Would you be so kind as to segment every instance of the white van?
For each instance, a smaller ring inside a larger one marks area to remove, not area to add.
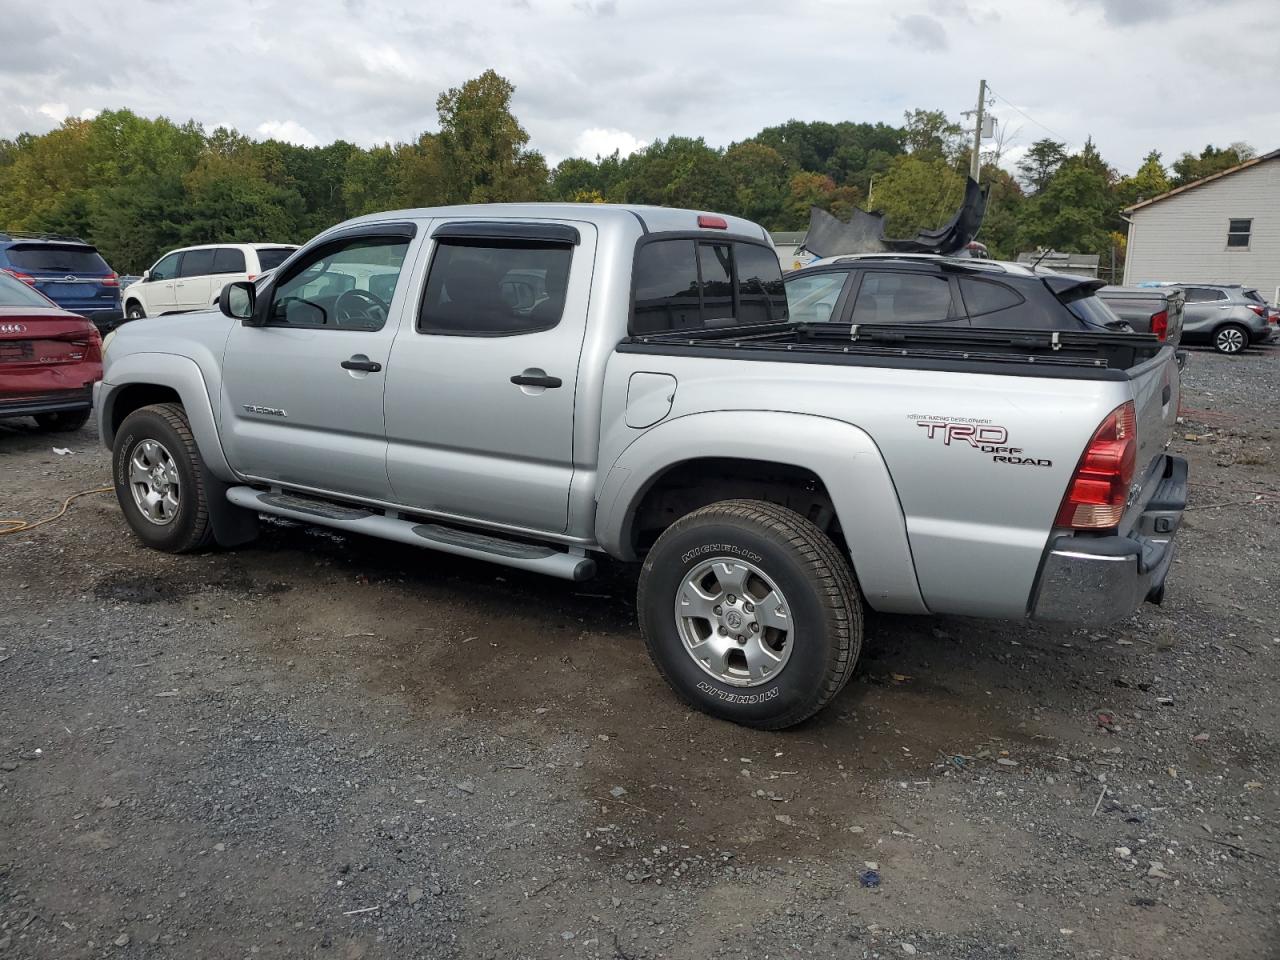
[[[242,244],[208,244],[178,249],[165,254],[135,283],[126,288],[122,296],[125,315],[130,320],[170,313],[191,311],[216,307],[222,287],[229,282],[251,281],[264,272],[275,269],[297,249],[296,245],[257,243]]]

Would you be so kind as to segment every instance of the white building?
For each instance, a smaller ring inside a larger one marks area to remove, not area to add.
[[[1124,283],[1128,285],[1151,281],[1236,283],[1255,288],[1273,303],[1280,299],[1280,150],[1273,151],[1224,171],[1131,206],[1124,211],[1129,224]]]

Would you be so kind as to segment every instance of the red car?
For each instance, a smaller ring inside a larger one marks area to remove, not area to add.
[[[92,406],[92,385],[102,377],[102,345],[100,335],[91,321],[61,308],[33,288],[0,271],[0,418],[33,417],[42,429],[62,432],[78,430],[89,418]]]

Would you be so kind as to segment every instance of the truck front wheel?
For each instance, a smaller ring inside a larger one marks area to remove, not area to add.
[[[652,660],[680,698],[701,711],[744,725],[764,729],[781,729],[801,722],[823,708],[847,684],[857,660],[863,633],[861,602],[848,565],[833,542],[811,522],[793,511],[764,501],[736,500],[719,502],[690,513],[668,528],[646,556],[640,578],[637,603],[640,625]]]
[[[129,414],[118,429],[113,448],[113,478],[118,501],[131,528],[147,546],[167,552],[180,553],[200,549],[212,543],[213,537],[200,466],[200,457],[183,408],[172,402],[143,407]]]

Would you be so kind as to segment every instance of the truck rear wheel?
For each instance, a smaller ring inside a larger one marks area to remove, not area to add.
[[[213,536],[200,468],[200,456],[183,409],[179,404],[163,403],[140,408],[127,416],[117,431],[113,449],[113,478],[118,501],[132,530],[148,546],[162,551],[178,553],[200,549],[212,544]]]
[[[691,706],[717,717],[760,729],[780,729],[799,723],[823,708],[848,682],[859,654],[863,632],[861,602],[848,565],[833,542],[811,522],[793,511],[764,501],[736,500],[715,503],[687,515],[668,528],[646,556],[640,578],[637,603],[640,625],[652,660],[676,693]]]

